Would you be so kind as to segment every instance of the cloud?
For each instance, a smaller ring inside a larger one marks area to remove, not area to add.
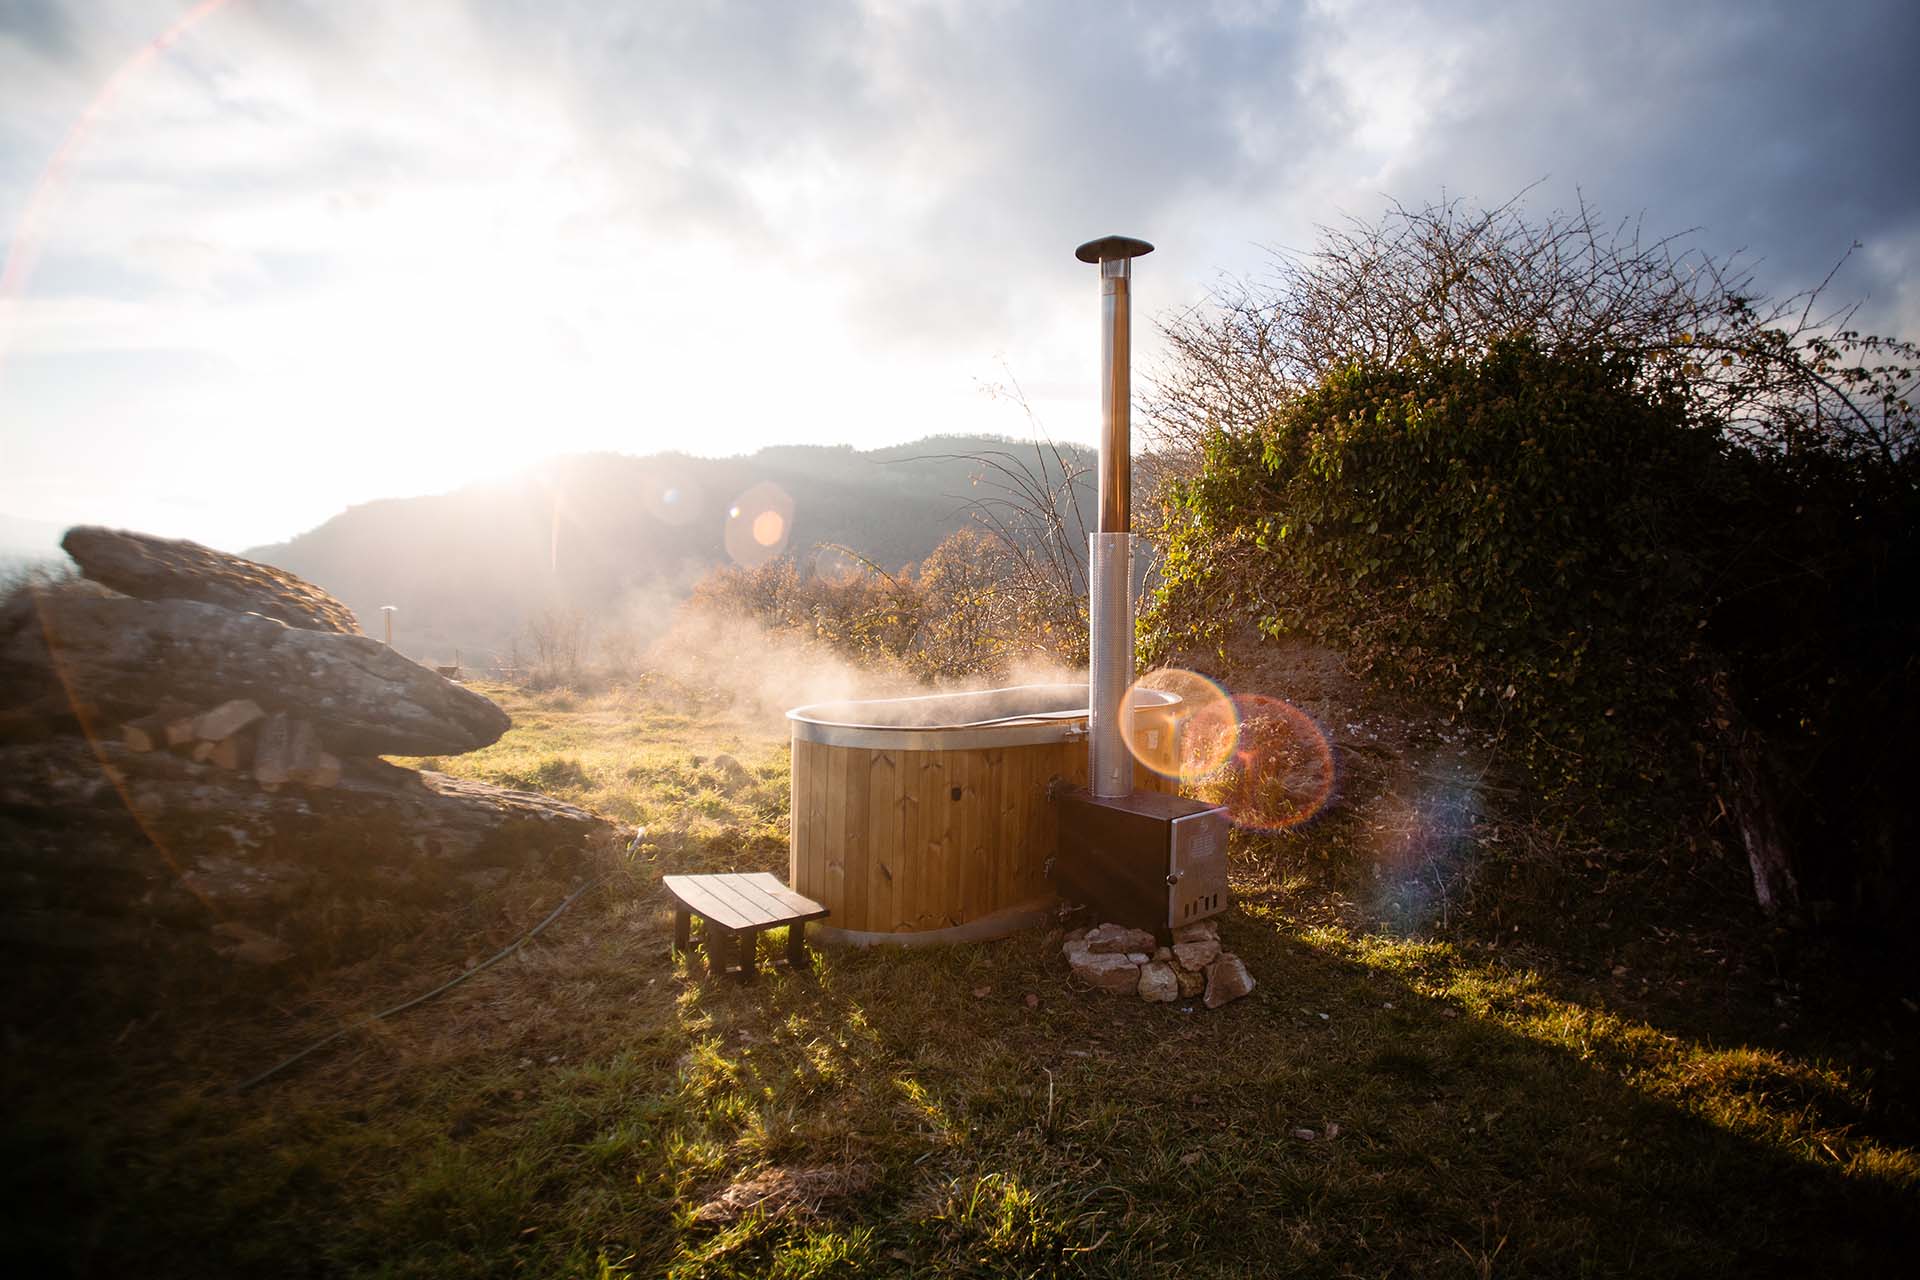
[[[1087,439],[1095,421],[1093,275],[1067,256],[1080,240],[1115,231],[1157,241],[1135,289],[1145,313],[1195,304],[1220,275],[1259,274],[1265,245],[1310,247],[1314,226],[1451,193],[1497,203],[1545,177],[1528,201],[1544,209],[1585,197],[1609,215],[1645,215],[1652,235],[1700,226],[1699,248],[1762,257],[1764,284],[1786,292],[1817,281],[1855,238],[1863,242],[1835,292],[1874,297],[1863,319],[1920,333],[1920,201],[1902,127],[1920,115],[1920,84],[1904,65],[1920,42],[1920,10],[1896,0],[1823,8],[1724,0],[1674,10],[1663,5],[1295,3],[1022,3],[964,0],[609,5],[593,0],[230,3],[133,79],[75,157],[29,293],[15,306],[16,362],[147,350],[245,374],[217,397],[231,414],[280,385],[302,390],[249,414],[376,448],[419,422],[456,423],[495,469],[534,451],[685,446],[722,451],[800,437],[874,444],[931,430],[1010,425],[972,390],[1009,364],[1054,432]],[[171,0],[0,0],[0,234],[9,234],[71,122],[118,66],[182,12]],[[93,403],[26,395],[46,380],[0,375],[0,419],[77,432],[104,414],[152,414],[136,380]],[[170,387],[158,432],[193,414],[191,395]],[[0,484],[0,510],[53,476]],[[1136,364],[1150,367],[1156,338],[1140,323]]]
[[[1511,5],[1473,25],[1433,18],[1403,30],[1403,49],[1413,53],[1405,77],[1423,83],[1431,110],[1414,135],[1385,153],[1379,176],[1384,190],[1414,202],[1442,190],[1496,203],[1545,177],[1538,200],[1572,204],[1576,188],[1614,216],[1644,215],[1656,235],[1700,227],[1699,245],[1718,254],[1741,249],[1763,261],[1760,280],[1775,292],[1792,292],[1818,283],[1857,238],[1869,247],[1897,243],[1920,229],[1920,178],[1902,156],[1910,121],[1920,117],[1920,83],[1910,73],[1911,49],[1920,46],[1920,9],[1898,4],[1830,6],[1730,3],[1683,7],[1638,3],[1604,6]],[[1837,283],[1839,289],[1896,299],[1903,283],[1862,256]],[[1913,331],[1920,314],[1894,306],[1874,308]],[[1387,17],[1385,8],[1369,6],[1354,13],[1356,31]],[[1342,89],[1361,102],[1370,86],[1356,75]]]
[[[56,0],[0,0],[0,40],[17,42],[44,55],[57,58],[66,56],[71,52],[73,33],[69,15]]]

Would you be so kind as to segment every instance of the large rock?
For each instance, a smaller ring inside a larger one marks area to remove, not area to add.
[[[1116,994],[1132,994],[1138,989],[1141,967],[1122,954],[1083,952],[1068,958],[1073,975],[1094,988]]]
[[[1232,953],[1224,953],[1206,969],[1205,1008],[1213,1009],[1248,994],[1253,990],[1255,983],[1241,959]]]
[[[169,697],[204,708],[243,698],[312,723],[326,749],[341,756],[458,754],[492,744],[510,727],[509,717],[497,705],[365,636],[294,628],[274,619],[195,601],[150,601],[57,588],[31,593],[32,607],[12,606],[0,620],[0,705],[23,706],[55,695],[114,714],[140,715]]]
[[[165,539],[95,526],[78,526],[67,531],[61,544],[86,577],[126,595],[147,600],[193,600],[242,612],[254,612],[298,628],[355,635],[361,631],[351,610],[323,590],[286,571],[211,549],[190,541]]]
[[[65,735],[37,743],[0,746],[0,937],[31,930],[35,920],[130,920],[203,926],[208,915],[279,918],[310,898],[374,898],[444,906],[470,897],[477,872],[541,870],[570,876],[594,851],[612,847],[618,830],[592,813],[550,798],[364,760],[348,761],[336,786],[325,789],[286,788],[270,794],[242,775],[167,752],[135,753],[116,741]]]

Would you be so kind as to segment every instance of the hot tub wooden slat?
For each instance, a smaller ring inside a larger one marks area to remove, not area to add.
[[[1004,751],[988,751],[978,758],[981,776],[980,793],[973,806],[976,817],[976,837],[969,854],[969,863],[977,888],[968,903],[968,919],[976,919],[988,912],[990,904],[1001,900],[998,895],[1007,878],[1003,867],[1008,851],[1002,838],[1001,809],[1008,779]]]
[[[915,753],[901,752],[896,759],[898,783],[901,795],[901,823],[899,845],[899,860],[895,865],[896,892],[891,929],[911,931],[917,927],[918,895],[924,875],[923,848],[925,825],[924,806],[919,795],[919,780],[921,773]]]
[[[898,804],[897,767],[891,752],[876,752],[869,767],[868,817],[866,825],[869,835],[869,868],[866,918],[879,929],[892,929],[894,920],[893,869],[901,863],[898,854],[902,807]]]
[[[969,873],[972,868],[978,815],[975,769],[980,759],[974,752],[952,752],[948,762],[950,811],[953,817],[947,849],[949,893],[945,902],[944,919],[949,926],[961,924],[971,917],[973,887]],[[959,799],[953,799],[953,788],[959,789]]]
[[[850,918],[867,920],[870,883],[869,798],[872,772],[871,759],[849,759],[847,783],[843,798],[845,813],[845,834],[841,852],[845,881],[845,899]]]
[[[823,846],[825,896],[823,900],[831,907],[840,906],[844,918],[855,919],[847,908],[844,854],[847,831],[847,810],[845,802],[851,752],[844,750],[835,750],[830,753],[827,770],[829,781],[826,798],[826,839]]]
[[[822,838],[821,820],[826,782],[825,776],[826,748],[811,742],[795,741],[793,754],[792,805],[792,852],[790,858],[790,879],[795,886],[817,886],[821,884],[818,861]]]
[[[997,879],[992,891],[992,902],[1016,902],[1036,895],[1026,892],[1025,867],[1029,846],[1026,832],[1029,816],[1031,794],[1035,789],[1033,757],[1016,751],[1006,753],[1000,794],[996,799],[997,827],[995,860]]]
[[[788,881],[795,884],[807,883],[802,864],[806,853],[812,846],[811,834],[808,828],[807,805],[811,782],[809,768],[811,759],[810,744],[796,739],[791,748],[790,791],[790,837]]]
[[[916,932],[932,928],[931,905],[945,894],[943,844],[947,817],[945,764],[936,751],[921,754],[919,767],[915,773],[914,792],[920,804],[922,819],[920,842],[919,878],[911,916]]]

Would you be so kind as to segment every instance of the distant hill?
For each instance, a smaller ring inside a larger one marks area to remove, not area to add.
[[[596,453],[553,459],[508,482],[468,487],[445,495],[380,500],[353,507],[290,541],[249,549],[245,555],[301,574],[353,607],[368,634],[382,634],[381,605],[393,605],[395,646],[421,661],[482,663],[506,651],[532,614],[551,605],[579,608],[600,622],[656,632],[693,582],[717,565],[790,551],[806,563],[816,545],[843,544],[891,572],[925,557],[941,539],[967,521],[972,502],[999,494],[975,457],[999,450],[1038,468],[1034,444],[989,437],[936,437],[905,445],[863,452],[848,447],[780,446],[742,457],[707,459],[672,452],[642,457]],[[1091,469],[1091,450],[1061,445],[1074,466]],[[1081,510],[1092,510],[1090,473]]]

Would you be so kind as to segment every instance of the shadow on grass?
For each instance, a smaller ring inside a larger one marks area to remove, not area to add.
[[[220,1092],[203,1044],[123,1070],[85,1044],[43,1062],[7,1143],[10,1212],[32,1229],[8,1238],[46,1274],[692,1275],[1322,1275],[1822,1273],[1887,1270],[1916,1246],[1914,1153],[1850,1129],[1851,1085],[1807,1064],[1738,1046],[1718,1051],[1569,999],[1544,981],[1466,960],[1449,948],[1292,925],[1251,900],[1223,929],[1261,983],[1251,997],[1214,1013],[1069,990],[1055,940],[1039,934],[946,951],[826,952],[816,972],[715,983],[669,963],[656,894],[638,881],[524,964],[486,977],[312,1071],[238,1098]]]

